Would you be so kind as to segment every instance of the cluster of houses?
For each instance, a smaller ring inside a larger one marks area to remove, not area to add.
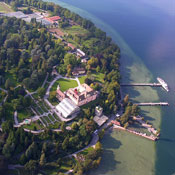
[[[42,12],[44,13],[39,12],[35,12],[31,14],[25,14],[21,11],[16,11],[18,12],[13,12],[1,14],[1,16],[14,17],[21,19],[27,22],[31,22],[32,19],[36,19],[36,21],[41,23],[46,26],[54,25],[58,25],[60,20],[61,20],[61,17],[58,16],[48,17],[50,15],[46,12],[47,13]]]

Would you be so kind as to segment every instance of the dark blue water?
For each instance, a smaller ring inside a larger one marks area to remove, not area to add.
[[[121,135],[114,135],[113,138],[120,139],[120,146],[110,150],[112,150],[114,154],[107,156],[109,152],[105,152],[104,158],[109,158],[108,162],[114,159],[120,163],[108,170],[103,172],[99,170],[94,173],[97,174],[134,174],[146,174],[169,175],[175,173],[175,77],[175,1],[173,0],[120,0],[61,0],[63,1],[53,0],[55,3],[64,2],[84,10],[83,12],[68,6],[67,7],[75,11],[81,15],[91,19],[111,36],[121,49],[122,56],[121,57],[123,81],[135,81],[139,82],[148,81],[156,81],[156,77],[159,76],[163,78],[169,85],[171,89],[171,93],[166,93],[160,89],[154,90],[144,88],[131,90],[125,89],[125,91],[129,93],[133,100],[142,101],[155,100],[168,101],[171,106],[166,108],[143,108],[145,115],[156,127],[160,127],[161,131],[161,139],[155,144],[149,143],[142,140],[137,140],[140,144],[140,150],[139,147],[139,143],[135,143],[137,145],[133,145],[138,151],[142,151],[148,147],[147,151],[142,154],[142,157],[132,150],[133,152],[127,160],[123,158],[132,152],[128,145],[127,149],[122,145],[126,144],[130,145],[133,140],[128,140],[132,138]],[[107,151],[107,149],[111,143],[115,144],[115,141],[109,143],[109,137],[104,139],[103,144]],[[103,160],[101,164],[104,166],[108,163]],[[139,171],[133,168],[133,166],[138,166]],[[156,163],[147,163],[150,161]],[[133,160],[134,164],[130,164]],[[122,170],[126,168],[128,171]],[[116,170],[120,168],[120,172]],[[115,149],[117,150],[115,155]],[[135,159],[139,159],[136,162]],[[103,169],[102,165],[100,169]]]

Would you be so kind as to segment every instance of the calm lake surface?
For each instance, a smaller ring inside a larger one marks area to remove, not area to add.
[[[103,142],[104,152],[101,164],[98,169],[92,172],[91,175],[165,175],[171,175],[175,174],[175,77],[174,79],[175,71],[175,0],[133,0],[135,1],[127,0],[51,0],[51,1],[59,4],[93,21],[100,28],[107,32],[119,46],[121,49],[121,64],[122,82],[156,82],[156,78],[159,76],[163,78],[169,85],[171,91],[168,93],[160,88],[139,87],[135,88],[123,88],[122,91],[129,94],[133,101],[142,102],[149,102],[168,101],[171,105],[168,107],[142,107],[142,115],[156,127],[161,129],[161,137],[159,141],[154,142],[120,131],[114,131],[105,135]]]

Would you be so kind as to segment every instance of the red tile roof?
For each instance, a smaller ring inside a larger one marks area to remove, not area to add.
[[[57,21],[61,19],[61,17],[57,16],[52,16],[54,17],[46,18],[46,19],[51,22],[53,22]]]
[[[116,121],[113,120],[112,123],[119,126],[121,125],[120,122]]]
[[[69,47],[73,50],[76,48],[70,43],[67,44],[68,46]]]

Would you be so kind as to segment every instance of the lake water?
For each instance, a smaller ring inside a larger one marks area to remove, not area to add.
[[[104,152],[101,164],[98,169],[90,173],[93,175],[151,175],[170,175],[175,174],[175,77],[174,79],[175,71],[175,0],[133,0],[135,1],[127,0],[52,0],[52,1],[77,13],[84,17],[90,19],[100,28],[107,32],[119,46],[121,49],[121,64],[122,82],[155,82],[158,75],[161,77],[169,84],[171,91],[168,93],[160,88],[139,87],[135,88],[123,88],[122,91],[129,94],[133,101],[142,102],[150,102],[167,101],[170,103],[170,107],[142,107],[142,115],[156,127],[161,129],[161,137],[159,141],[154,142],[120,131],[114,131],[105,135],[103,141]]]

